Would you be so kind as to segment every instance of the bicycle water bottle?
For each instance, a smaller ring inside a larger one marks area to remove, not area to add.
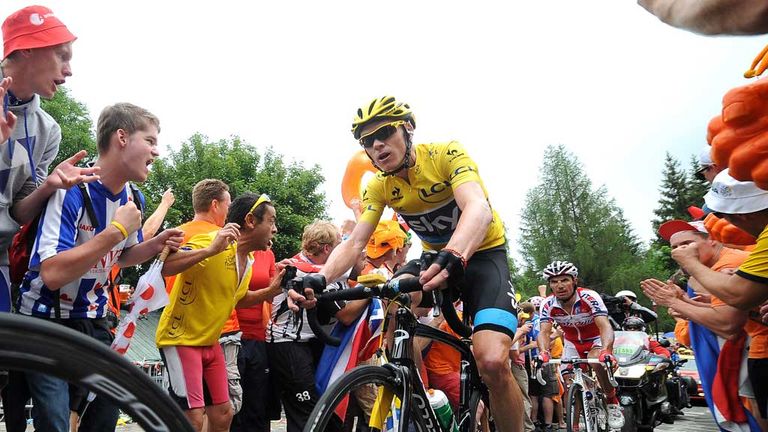
[[[434,411],[441,426],[444,431],[455,432],[460,432],[454,418],[451,406],[446,395],[442,391],[435,389],[429,389],[427,394],[430,405]]]

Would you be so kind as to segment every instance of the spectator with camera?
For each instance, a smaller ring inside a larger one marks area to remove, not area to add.
[[[286,414],[288,432],[297,432],[302,430],[319,397],[315,383],[315,373],[323,348],[322,342],[318,340],[309,326],[306,309],[301,309],[289,299],[284,291],[275,296],[272,303],[272,317],[267,329],[266,338],[270,369]],[[304,292],[303,287],[294,285],[302,277],[308,274],[318,273],[323,267],[331,253],[342,241],[340,229],[330,222],[318,220],[305,227],[302,237],[302,250],[289,260],[295,271],[296,279],[286,277],[285,288]],[[319,321],[323,324],[329,324],[333,318],[348,325],[356,319],[365,305],[364,301],[360,303],[362,307],[345,307],[345,302],[322,303],[318,308]],[[326,290],[335,290],[348,288],[349,271],[327,284]]]

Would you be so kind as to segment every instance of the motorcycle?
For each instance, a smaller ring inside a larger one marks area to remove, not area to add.
[[[667,379],[667,384],[668,398],[672,406],[672,414],[683,415],[682,409],[692,407],[690,397],[696,395],[698,386],[695,380],[689,376],[682,376],[679,372],[683,365],[689,361],[686,359],[681,359],[677,353],[673,353],[671,358],[672,364]],[[669,341],[661,341],[663,347],[669,347]]]
[[[618,361],[619,367],[614,376],[618,382],[618,396],[626,422],[621,432],[650,431],[663,422],[668,423],[673,423],[672,410],[672,404],[668,401],[667,382],[667,375],[672,364],[670,360],[664,357],[651,353],[649,349],[650,343],[648,335],[644,332],[638,331],[615,331],[614,354]]]

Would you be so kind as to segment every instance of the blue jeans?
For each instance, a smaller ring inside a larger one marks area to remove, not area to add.
[[[34,425],[36,432],[68,432],[70,415],[69,406],[69,386],[67,382],[49,375],[38,373],[27,372],[26,377],[30,392],[33,399],[33,411]]]
[[[80,400],[79,394],[86,398],[88,392],[73,388],[65,381],[46,374],[27,372],[27,379],[29,388],[33,401],[33,410],[34,424],[36,432],[69,432],[70,409],[82,410],[86,404]],[[96,397],[92,402],[88,403],[82,416],[79,432],[104,431],[114,431],[119,413],[118,408],[110,403],[104,397]],[[78,319],[62,320],[62,324],[96,339],[109,346],[112,340],[112,334],[105,325],[104,320]]]

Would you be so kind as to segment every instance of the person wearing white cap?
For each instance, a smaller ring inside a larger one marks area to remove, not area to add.
[[[711,239],[701,223],[674,220],[666,222],[659,227],[660,236],[671,243],[673,258],[678,250],[685,249],[696,252],[697,263],[707,269],[706,273],[699,270],[697,274],[690,273],[692,262],[680,263],[683,268],[691,274],[690,286],[699,294],[703,293],[698,284],[704,285],[704,290],[712,295],[709,302],[696,301],[688,297],[674,284],[670,282],[665,283],[655,279],[650,279],[640,282],[643,290],[656,304],[667,307],[675,318],[695,323],[706,328],[724,340],[736,337],[745,331],[751,338],[747,371],[755,394],[747,394],[753,409],[753,413],[763,429],[768,431],[768,422],[766,422],[768,390],[762,383],[768,373],[768,327],[749,319],[749,313],[727,304],[720,298],[719,289],[712,290],[713,286],[704,284],[698,278],[700,274],[722,275],[727,280],[748,259],[749,253],[741,250],[729,248],[717,241]]]
[[[714,162],[711,157],[711,148],[709,145],[705,145],[698,157],[698,168],[695,174],[704,178],[708,183],[712,183],[717,174],[721,172],[723,168]]]
[[[672,251],[672,256],[684,270],[702,284],[705,289],[720,298],[726,303],[743,310],[750,310],[768,300],[768,229],[768,191],[760,189],[752,182],[738,181],[731,177],[727,169],[717,175],[710,190],[705,196],[706,205],[712,212],[757,238],[757,244],[747,260],[731,275],[712,271],[699,261],[699,252],[696,244],[684,245]],[[768,323],[768,314],[762,318]],[[768,313],[768,307],[764,307],[764,313]]]

